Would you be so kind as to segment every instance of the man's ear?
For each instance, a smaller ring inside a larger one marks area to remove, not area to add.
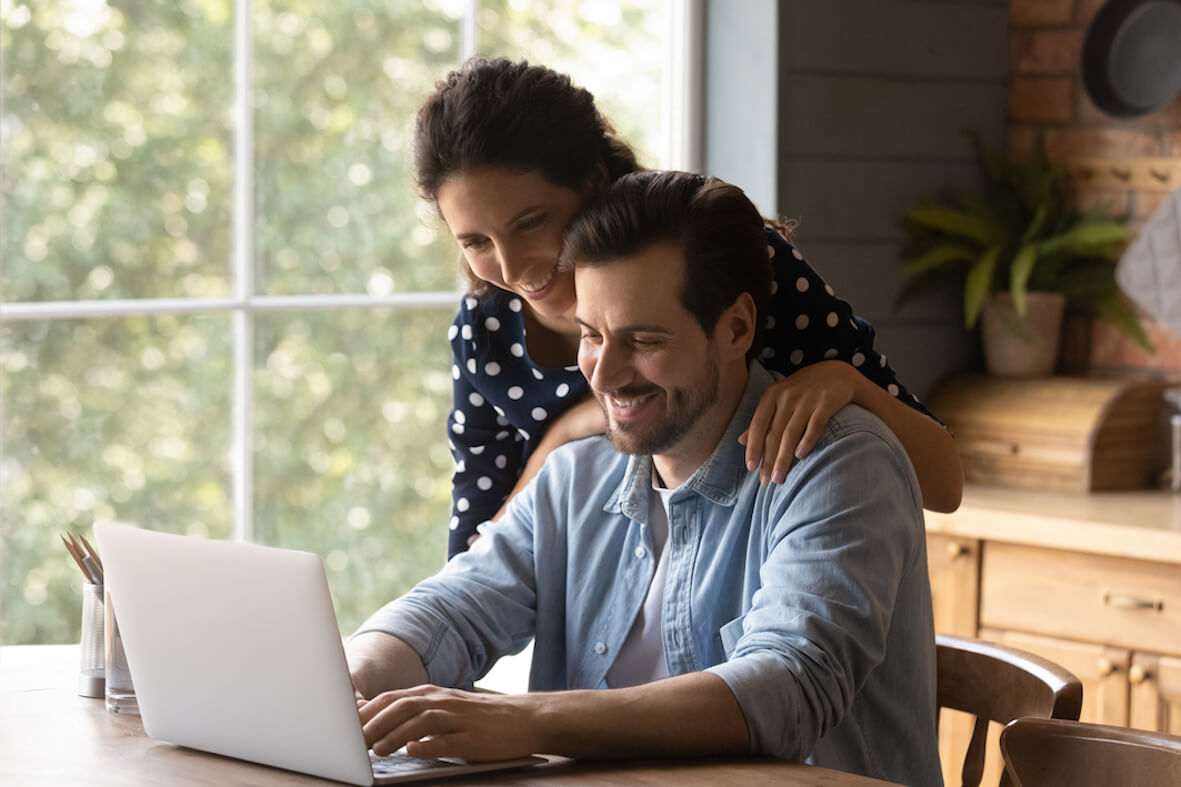
[[[743,291],[735,301],[720,317],[717,330],[723,355],[728,358],[744,358],[754,341],[757,322],[757,310],[753,297],[748,293]]]

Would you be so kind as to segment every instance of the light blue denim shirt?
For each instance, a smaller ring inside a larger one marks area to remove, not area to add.
[[[784,484],[760,487],[757,473],[747,472],[739,437],[773,376],[755,362],[737,413],[712,456],[672,497],[669,506],[669,566],[663,606],[663,642],[670,676],[708,669],[722,678],[734,692],[748,723],[752,752],[809,762],[909,785],[940,785],[941,781],[935,729],[934,639],[921,499],[910,462],[894,435],[875,416],[852,404],[839,411],[810,455],[795,462]],[[652,458],[617,454],[603,437],[592,437],[554,451],[535,481],[512,500],[503,518],[438,574],[375,613],[359,630],[393,633],[419,653],[433,684],[468,688],[503,654],[518,651],[535,638],[530,690],[600,688],[645,598],[655,566],[647,520]]]

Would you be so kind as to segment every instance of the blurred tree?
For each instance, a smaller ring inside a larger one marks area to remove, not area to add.
[[[0,167],[4,203],[0,221],[0,298],[7,302],[222,297],[231,294],[233,154],[233,4],[228,0],[13,0],[0,6],[0,45],[3,67]],[[76,642],[80,607],[79,576],[56,537],[63,528],[87,533],[96,518],[117,518],[160,530],[224,538],[231,532],[231,317],[217,314],[0,322],[0,642]],[[430,207],[418,200],[407,165],[414,110],[460,57],[459,22],[465,0],[254,0],[255,291],[263,295],[456,290],[455,247]],[[450,395],[448,327],[452,309],[386,307],[254,314],[255,532],[260,542],[315,551],[324,557],[343,631],[349,631],[374,608],[440,567],[445,554],[451,462],[443,429]],[[622,134],[653,164],[660,90],[662,0],[487,0],[478,13],[481,51],[551,64],[590,88]]]

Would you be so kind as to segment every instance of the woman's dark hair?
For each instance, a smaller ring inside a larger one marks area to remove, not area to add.
[[[604,167],[609,182],[639,168],[634,151],[616,135],[609,121],[597,110],[592,93],[573,84],[569,76],[527,62],[476,57],[448,75],[418,111],[412,149],[417,185],[424,199],[436,203],[440,185],[450,177],[490,166],[501,166],[521,173],[538,172],[553,184],[579,191]],[[473,293],[482,293],[488,286],[474,275],[461,256],[459,264]]]
[[[610,181],[639,168],[633,150],[616,136],[611,124],[597,111],[592,93],[573,84],[569,76],[520,60],[472,58],[437,84],[435,90],[418,111],[413,147],[413,160],[419,189],[425,198],[435,202],[440,184],[451,176],[488,166],[501,166],[523,172],[539,172],[553,184],[580,191],[602,164]]]
[[[622,176],[576,217],[568,229],[562,255],[563,264],[576,267],[601,265],[635,255],[657,242],[676,243],[683,251],[686,271],[679,301],[696,319],[707,335],[711,337],[721,314],[745,292],[751,294],[757,309],[755,338],[746,356],[753,359],[760,348],[771,292],[772,272],[763,217],[742,190],[717,178],[677,171],[644,171]]]

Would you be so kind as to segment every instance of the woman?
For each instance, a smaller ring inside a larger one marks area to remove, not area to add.
[[[449,332],[453,352],[454,406],[447,428],[456,460],[449,556],[468,548],[478,524],[498,516],[503,503],[533,476],[550,451],[562,443],[604,431],[604,419],[576,365],[579,330],[573,319],[575,300],[572,272],[557,268],[564,230],[585,202],[618,177],[640,168],[633,153],[596,109],[591,94],[550,69],[521,62],[475,59],[448,76],[419,110],[413,147],[417,181],[424,198],[433,202],[461,248],[460,265],[471,287]],[[873,327],[853,314],[778,231],[766,229],[776,278],[762,362],[786,377],[767,392],[742,440],[750,470],[759,469],[762,483],[783,481],[793,459],[807,455],[833,414],[847,403],[855,402],[881,417],[902,441],[915,468],[926,508],[954,511],[962,493],[962,472],[952,436],[897,380],[885,357],[873,349]]]

